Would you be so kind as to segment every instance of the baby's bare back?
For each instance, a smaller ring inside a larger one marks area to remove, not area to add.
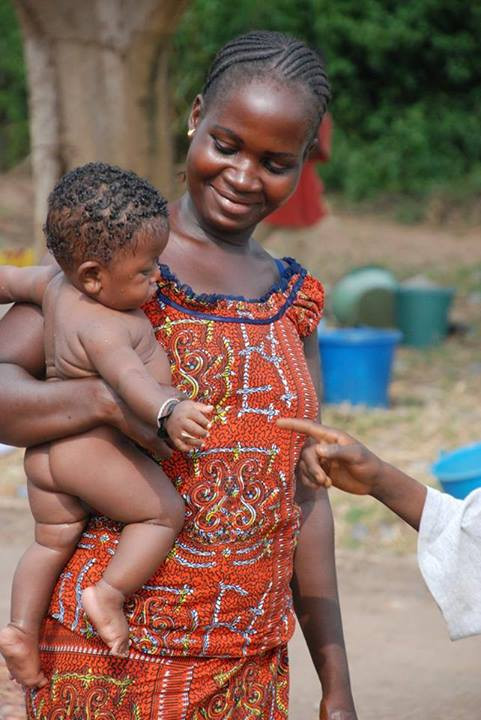
[[[107,307],[80,292],[60,273],[53,278],[45,293],[43,302],[45,355],[46,359],[46,376],[48,380],[82,378],[99,375],[83,345],[81,338],[86,336],[91,328],[104,324],[110,327],[117,323],[124,336],[126,327],[131,345],[144,364],[149,367],[154,377],[158,374],[152,360],[160,351],[149,322],[141,310],[119,311]],[[155,377],[159,381],[165,382],[165,378]]]

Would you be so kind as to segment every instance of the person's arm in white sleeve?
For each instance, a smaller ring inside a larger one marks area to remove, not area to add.
[[[418,542],[418,563],[425,582],[441,610],[448,626],[449,634],[452,640],[481,633],[481,490],[474,491],[463,501],[429,487],[421,519]]]
[[[282,427],[304,433],[316,440],[317,465],[309,469],[309,474],[319,486],[328,487],[332,485],[346,492],[359,495],[368,494],[376,498],[419,532],[418,545],[418,561],[421,572],[431,594],[443,613],[451,640],[481,633],[481,490],[474,491],[464,500],[459,500],[420,483],[378,457],[356,439],[339,430],[323,426],[307,420],[281,418],[277,423]]]

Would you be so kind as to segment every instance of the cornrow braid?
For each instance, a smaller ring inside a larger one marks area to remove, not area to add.
[[[167,222],[167,202],[150,183],[134,173],[106,163],[88,163],[65,174],[59,181],[49,196],[47,219],[44,229],[47,246],[63,269],[68,270],[88,259],[95,259],[107,264],[117,251],[135,244],[135,233],[142,227],[154,231]]]
[[[216,55],[208,73],[203,89],[203,94],[207,104],[218,91],[220,87],[232,86],[232,73],[239,73],[239,79],[244,81],[267,76],[294,83],[300,83],[311,95],[315,104],[315,121],[316,127],[326,110],[330,97],[330,88],[322,59],[318,53],[293,37],[279,32],[265,31],[253,31],[235,38],[224,46]]]

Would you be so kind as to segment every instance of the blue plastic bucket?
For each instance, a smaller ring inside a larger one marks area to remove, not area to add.
[[[432,465],[432,471],[438,480],[443,490],[457,498],[463,499],[471,492],[481,486],[481,442],[468,445],[449,453],[443,453],[437,462]]]
[[[394,351],[403,336],[398,330],[371,328],[349,328],[327,329],[322,328],[318,334],[323,384],[323,398],[325,403],[335,404],[343,402],[383,407],[388,407],[388,392]]]

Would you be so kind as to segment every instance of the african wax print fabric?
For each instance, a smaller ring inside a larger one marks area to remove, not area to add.
[[[299,509],[294,500],[294,471],[304,438],[276,427],[275,420],[280,415],[316,418],[317,401],[304,356],[302,339],[316,329],[323,302],[322,286],[291,258],[280,263],[280,279],[262,298],[254,299],[216,295],[200,295],[180,283],[164,265],[156,296],[144,308],[158,339],[170,358],[174,384],[192,398],[215,406],[213,423],[206,447],[186,454],[177,451],[162,466],[185,501],[186,523],[164,565],[126,603],[132,651],[153,658],[167,656],[237,658],[263,654],[286,643],[295,628],[290,583],[295,545],[299,527]],[[98,516],[91,521],[57,583],[49,615],[76,634],[87,638],[96,637],[82,610],[80,600],[82,588],[98,581],[116,547],[119,525]]]
[[[287,652],[285,646],[249,658],[153,658],[141,653],[134,653],[128,660],[111,657],[103,643],[94,639],[87,640],[54,621],[48,619],[43,634],[41,662],[52,682],[45,688],[27,693],[27,720],[227,720],[283,720],[287,717],[288,699],[288,675]]]

